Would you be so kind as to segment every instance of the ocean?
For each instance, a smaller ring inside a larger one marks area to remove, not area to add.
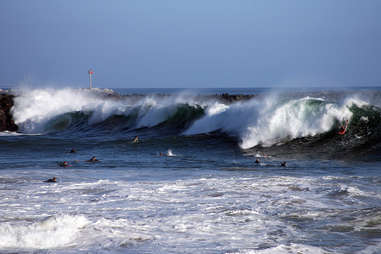
[[[0,132],[0,253],[227,253],[258,254],[281,253],[303,254],[316,253],[350,253],[373,254],[381,252],[381,90],[376,88],[326,89],[189,89],[114,89],[30,88],[11,90],[15,96],[12,111],[18,132]],[[220,94],[251,96],[227,101]],[[55,176],[57,182],[45,182]],[[94,155],[98,161],[89,162]],[[132,142],[137,135],[139,142]]]

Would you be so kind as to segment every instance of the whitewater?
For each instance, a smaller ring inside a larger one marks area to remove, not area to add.
[[[351,253],[376,254],[381,248],[381,145],[381,92],[378,88],[367,89],[325,90],[319,89],[298,91],[251,89],[224,89],[199,91],[110,89],[37,88],[10,90],[15,97],[11,112],[19,131],[0,133],[0,253]],[[348,124],[344,136],[338,133],[347,120]],[[43,182],[52,177],[58,178],[56,183]],[[225,95],[244,94],[249,96],[230,97]],[[93,155],[99,162],[88,162]],[[62,167],[65,160],[70,166]],[[132,142],[137,135],[140,141]]]
[[[126,97],[121,99],[105,99],[104,92],[100,90],[72,89],[68,88],[59,90],[53,89],[38,89],[30,91],[20,91],[15,100],[13,111],[15,123],[21,127],[21,132],[31,134],[45,133],[56,130],[47,128],[55,120],[65,122],[65,127],[70,127],[73,117],[65,117],[65,114],[82,113],[89,126],[102,122],[112,117],[119,116],[131,119],[129,129],[150,128],[169,121],[175,117],[182,117],[181,121],[187,121],[187,128],[179,129],[179,134],[187,135],[204,134],[219,131],[237,137],[241,141],[240,145],[244,150],[259,145],[270,146],[281,140],[312,136],[329,131],[339,123],[351,118],[353,113],[350,109],[353,106],[361,107],[370,103],[352,96],[347,98],[342,102],[336,103],[328,101],[322,98],[305,97],[283,101],[276,95],[270,95],[260,99],[238,102],[228,105],[216,100],[204,100],[188,94],[178,94],[166,97],[148,96],[139,99]],[[191,114],[199,109],[203,114]]]

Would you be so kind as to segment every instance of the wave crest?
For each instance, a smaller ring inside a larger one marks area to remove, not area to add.
[[[355,96],[349,95],[346,100],[338,101],[327,100],[318,96],[314,97],[290,98],[279,95],[269,95],[261,97],[254,97],[249,100],[228,103],[209,96],[201,97],[185,95],[159,96],[152,95],[140,96],[133,95],[113,97],[105,96],[99,91],[94,91],[86,89],[68,89],[40,89],[21,91],[16,95],[14,106],[12,110],[15,121],[24,133],[44,133],[68,131],[73,132],[91,132],[98,135],[105,130],[109,130],[106,134],[149,129],[144,133],[175,134],[191,135],[223,132],[239,140],[240,147],[246,149],[260,145],[266,147],[287,142],[298,138],[313,137],[337,129],[345,120],[349,120],[349,131],[356,137],[380,132],[380,110]]]
[[[180,96],[167,97],[163,98],[154,96],[113,98],[105,97],[97,91],[82,89],[68,89],[49,89],[21,90],[15,98],[15,103],[12,110],[15,123],[19,126],[21,131],[25,133],[38,133],[55,132],[70,129],[74,131],[86,131],[94,128],[118,129],[123,130],[137,128],[150,128],[159,125],[167,125],[178,128],[186,128],[197,118],[203,114],[203,107],[198,104],[191,99],[186,100]]]

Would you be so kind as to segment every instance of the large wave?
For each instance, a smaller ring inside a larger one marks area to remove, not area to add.
[[[238,103],[228,106],[217,105],[213,108],[207,110],[206,116],[194,123],[195,124],[184,133],[189,134],[193,134],[209,132],[219,130],[238,136],[241,140],[241,147],[245,149],[259,145],[268,146],[281,143],[302,137],[313,136],[330,131],[341,123],[352,118],[354,106],[361,108],[369,104],[354,97],[349,98],[340,103],[329,102],[321,98],[305,97],[297,99],[283,100],[278,96],[269,96],[264,99],[242,103]]]
[[[190,135],[223,132],[238,140],[241,148],[245,149],[260,145],[266,147],[287,142],[298,138],[311,137],[336,130],[345,120],[349,120],[349,126],[353,134],[357,134],[353,129],[360,126],[363,130],[365,125],[375,131],[380,128],[380,109],[363,100],[351,95],[339,100],[331,100],[321,97],[298,96],[288,97],[280,95],[270,95],[232,103],[227,103],[209,96],[203,98],[198,96],[179,94],[168,96],[157,95],[135,96],[104,96],[109,94],[102,90],[75,89],[67,88],[65,89],[45,89],[21,90],[17,93],[12,111],[16,123],[24,133],[44,133],[66,131],[94,131],[107,129],[118,133],[127,131],[143,129],[153,129],[166,132],[170,129],[177,135]]]
[[[68,88],[63,89],[45,89],[23,90],[18,91],[12,111],[15,122],[24,133],[43,133],[64,130],[70,128],[91,129],[100,125],[105,124],[120,129],[144,128],[145,127],[150,128],[167,122],[168,123],[185,127],[196,117],[203,113],[202,107],[192,100],[186,99],[182,95],[174,96],[128,96],[122,98],[111,96],[105,96],[104,90],[73,89]]]

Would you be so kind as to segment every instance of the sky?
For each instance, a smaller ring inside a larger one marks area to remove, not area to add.
[[[108,88],[155,88],[264,87],[292,86],[315,87],[381,86],[381,0],[321,0],[317,1],[295,0],[139,0],[0,0],[0,86],[16,86],[21,84],[86,87],[88,83],[88,68],[94,68],[94,86]]]

